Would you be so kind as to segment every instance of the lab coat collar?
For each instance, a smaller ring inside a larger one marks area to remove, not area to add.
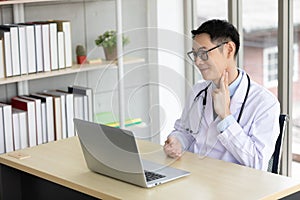
[[[204,116],[205,122],[207,123],[208,127],[214,120],[213,112],[214,112],[213,106],[212,95],[212,91],[213,91],[215,87],[214,84],[211,84],[211,85],[208,89],[207,102],[206,107],[204,112]]]
[[[232,114],[232,115],[237,117],[241,108],[242,104],[244,101],[248,85],[248,81],[247,77],[246,72],[240,69],[239,70],[242,75],[242,79],[239,85],[230,100],[230,111]],[[215,120],[213,114],[214,111],[212,96],[212,91],[214,90],[215,86],[213,83],[208,89],[207,102],[206,107],[204,113],[204,119],[208,126],[214,121],[216,120],[220,120],[218,116]]]
[[[242,79],[239,85],[233,95],[230,101],[230,110],[233,116],[238,116],[240,109],[245,97],[248,85],[248,82],[246,72],[240,69],[239,70],[242,76]],[[213,83],[208,89],[207,104],[204,113],[204,119],[208,126],[210,126],[211,123],[216,120],[220,120],[218,116],[215,120],[213,116],[214,108],[213,110],[212,91],[214,90],[215,86]]]
[[[238,116],[238,114],[242,104],[244,101],[247,90],[248,85],[248,81],[246,72],[242,70],[239,71],[242,73],[242,79],[232,98],[231,97],[230,108],[231,113],[235,116]]]

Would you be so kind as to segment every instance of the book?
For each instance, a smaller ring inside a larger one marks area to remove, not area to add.
[[[45,90],[47,91],[43,91],[43,93],[49,95],[57,97],[61,98],[60,99],[61,105],[60,104],[61,117],[60,115],[61,121],[61,137],[62,139],[67,138],[67,123],[66,106],[66,95],[62,93],[58,92],[54,90]]]
[[[3,120],[4,134],[5,152],[10,152],[14,150],[13,135],[12,115],[12,106],[8,104],[2,103],[0,103],[0,107],[2,107],[2,114]]]
[[[95,116],[95,122],[98,123],[104,124],[108,126],[117,127],[119,128],[120,126],[120,124],[118,120],[118,116],[113,115],[113,113],[111,112],[100,112],[102,113],[97,113]],[[143,123],[141,118],[128,118],[130,119],[125,119],[125,127],[126,127],[139,124]]]
[[[142,121],[140,118],[135,118],[133,119],[126,119],[125,122],[125,127],[126,127],[139,124],[143,122]],[[118,122],[113,122],[105,124],[108,126],[120,128],[120,123]]]
[[[89,120],[89,116],[88,105],[88,99],[87,95],[83,95],[83,119],[87,121]]]
[[[76,118],[84,120],[84,95],[78,94],[74,94],[74,118]]]
[[[44,101],[45,105],[46,122],[47,134],[47,142],[55,141],[54,140],[55,136],[54,121],[53,104],[53,98],[50,96],[45,95],[43,94],[37,93],[33,93],[28,96],[41,99],[42,104]]]
[[[51,67],[50,52],[50,33],[49,28],[50,30],[49,24],[41,24],[42,32],[42,43],[43,61],[43,70],[44,72],[51,71]],[[38,21],[37,23],[39,23]]]
[[[21,98],[16,96],[11,99],[11,103],[12,107],[22,110],[26,111],[27,113],[27,123],[28,139],[28,143],[29,147],[32,147],[37,145],[37,141],[36,122],[36,118],[35,105],[34,101],[29,100]]]
[[[18,109],[13,108],[12,111],[12,116],[13,132],[14,148],[14,150],[19,150],[21,147],[20,130],[20,125],[19,118]]]
[[[3,39],[0,38],[0,79],[4,78],[5,76],[5,71],[4,56],[4,50],[3,43]]]
[[[12,62],[11,45],[11,35],[9,31],[1,30],[0,28],[0,37],[3,42],[4,59],[4,63],[5,69],[4,67],[5,72],[5,76],[8,77],[9,77],[13,76],[12,67]]]
[[[53,107],[54,119],[54,123],[55,133],[54,131],[55,136],[54,140],[58,140],[62,139],[62,123],[61,104],[61,100],[59,96],[52,96],[53,98]]]
[[[19,141],[20,149],[22,149],[28,147],[28,140],[27,123],[27,112],[19,109],[13,108],[13,114],[17,114],[18,118],[19,126]],[[15,149],[15,150],[19,149],[17,147],[16,142],[18,139],[17,140],[14,132]]]
[[[40,72],[43,71],[44,67],[43,52],[43,48],[42,31],[42,26],[39,24],[28,23],[30,26],[30,24],[34,26],[35,45],[36,63],[36,72]]]
[[[23,25],[25,26],[26,38],[26,43],[27,59],[28,73],[34,73],[37,71],[36,56],[36,40],[35,31],[35,27],[33,24],[25,23],[19,23],[19,25]]]
[[[60,31],[57,32],[58,48],[58,65],[59,69],[62,69],[66,68],[65,57],[65,45],[64,36],[64,32]]]
[[[53,105],[54,123],[54,140],[59,140],[63,138],[62,135],[63,134],[62,127],[62,115],[61,108],[62,106],[61,99],[60,95],[55,95],[45,92],[41,93],[44,95],[51,96],[53,101]]]
[[[21,74],[20,65],[20,61],[19,44],[19,38],[18,27],[11,25],[0,25],[0,29],[2,30],[9,31],[10,33],[10,39],[11,51],[12,69],[12,76],[17,76]]]
[[[5,152],[5,144],[4,129],[3,114],[2,115],[3,111],[2,107],[0,107],[0,154],[6,153]]]
[[[57,70],[59,69],[58,64],[58,40],[57,25],[56,23],[46,22],[49,23],[49,27],[50,43],[50,52],[51,66],[51,70]]]
[[[75,135],[74,128],[74,124],[73,120],[74,116],[74,95],[65,91],[61,90],[56,90],[57,93],[65,95],[65,113],[66,121],[67,137],[71,137]]]
[[[28,50],[27,48],[26,33],[26,26],[23,25],[13,24],[13,26],[16,26],[18,30],[19,40],[19,48],[20,70],[20,74],[23,75],[28,73],[28,58],[27,54]],[[14,53],[13,51],[12,53]]]
[[[75,94],[79,94],[86,95],[88,99],[88,113],[87,111],[88,116],[87,120],[92,121],[93,121],[94,109],[94,100],[93,92],[92,88],[81,86],[75,85],[71,85],[69,86],[68,87],[68,92]]]
[[[42,70],[39,67],[37,71],[44,71],[44,72],[51,71],[51,66],[50,47],[50,28],[49,23],[47,23],[40,21],[36,21],[32,22],[27,22],[27,24],[34,24],[36,29],[36,48],[37,58],[38,60],[40,55],[42,59]],[[36,62],[39,62],[36,64],[39,64],[40,60]],[[40,54],[38,56],[38,53],[42,53]]]
[[[72,48],[71,31],[71,22],[67,20],[48,20],[51,22],[55,22],[57,25],[57,30],[60,32],[64,32],[65,52],[65,66],[67,67],[71,67],[72,65]]]
[[[47,120],[46,116],[47,118],[46,109],[46,104],[45,102],[41,102],[41,110],[42,120],[41,118],[42,122],[42,128],[43,138],[42,136],[43,140],[43,143],[46,143],[47,141]]]
[[[43,142],[43,137],[42,122],[41,105],[41,101],[40,99],[31,97],[27,95],[21,95],[18,97],[32,101],[35,103],[36,122],[36,126],[37,140],[37,144],[42,144]]]

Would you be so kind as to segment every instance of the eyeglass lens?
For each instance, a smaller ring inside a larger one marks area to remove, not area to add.
[[[228,42],[224,42],[220,44],[219,44],[216,46],[210,49],[205,51],[206,50],[203,50],[199,49],[198,52],[196,52],[192,51],[188,53],[188,55],[193,62],[195,62],[197,57],[198,57],[203,61],[207,61],[208,59],[208,52],[212,51],[213,50],[218,48],[227,43]]]

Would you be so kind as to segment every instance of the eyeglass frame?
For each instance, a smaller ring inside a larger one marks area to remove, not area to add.
[[[195,57],[195,53],[194,55],[195,52],[193,50],[188,52],[187,53],[188,57],[193,61],[191,62],[195,62],[197,60],[195,59],[197,55],[197,57],[198,57],[203,61],[207,61],[209,59],[208,52],[209,52],[222,46],[223,45],[228,43],[228,41],[224,41],[226,42],[223,42],[219,44],[214,47],[211,48],[207,50],[205,50],[199,49],[197,52]],[[206,55],[206,58],[204,59],[203,60],[203,55]],[[192,58],[193,55],[194,59]],[[201,52],[201,54],[198,53]],[[192,53],[192,56],[191,55]]]

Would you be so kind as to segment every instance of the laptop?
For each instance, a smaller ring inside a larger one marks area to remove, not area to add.
[[[182,177],[189,175],[190,172],[163,165],[146,160],[141,159],[137,146],[135,138],[132,132],[127,130],[111,127],[105,125],[82,120],[80,119],[74,118],[74,123],[88,168],[92,171],[126,182],[143,187],[148,188]]]

